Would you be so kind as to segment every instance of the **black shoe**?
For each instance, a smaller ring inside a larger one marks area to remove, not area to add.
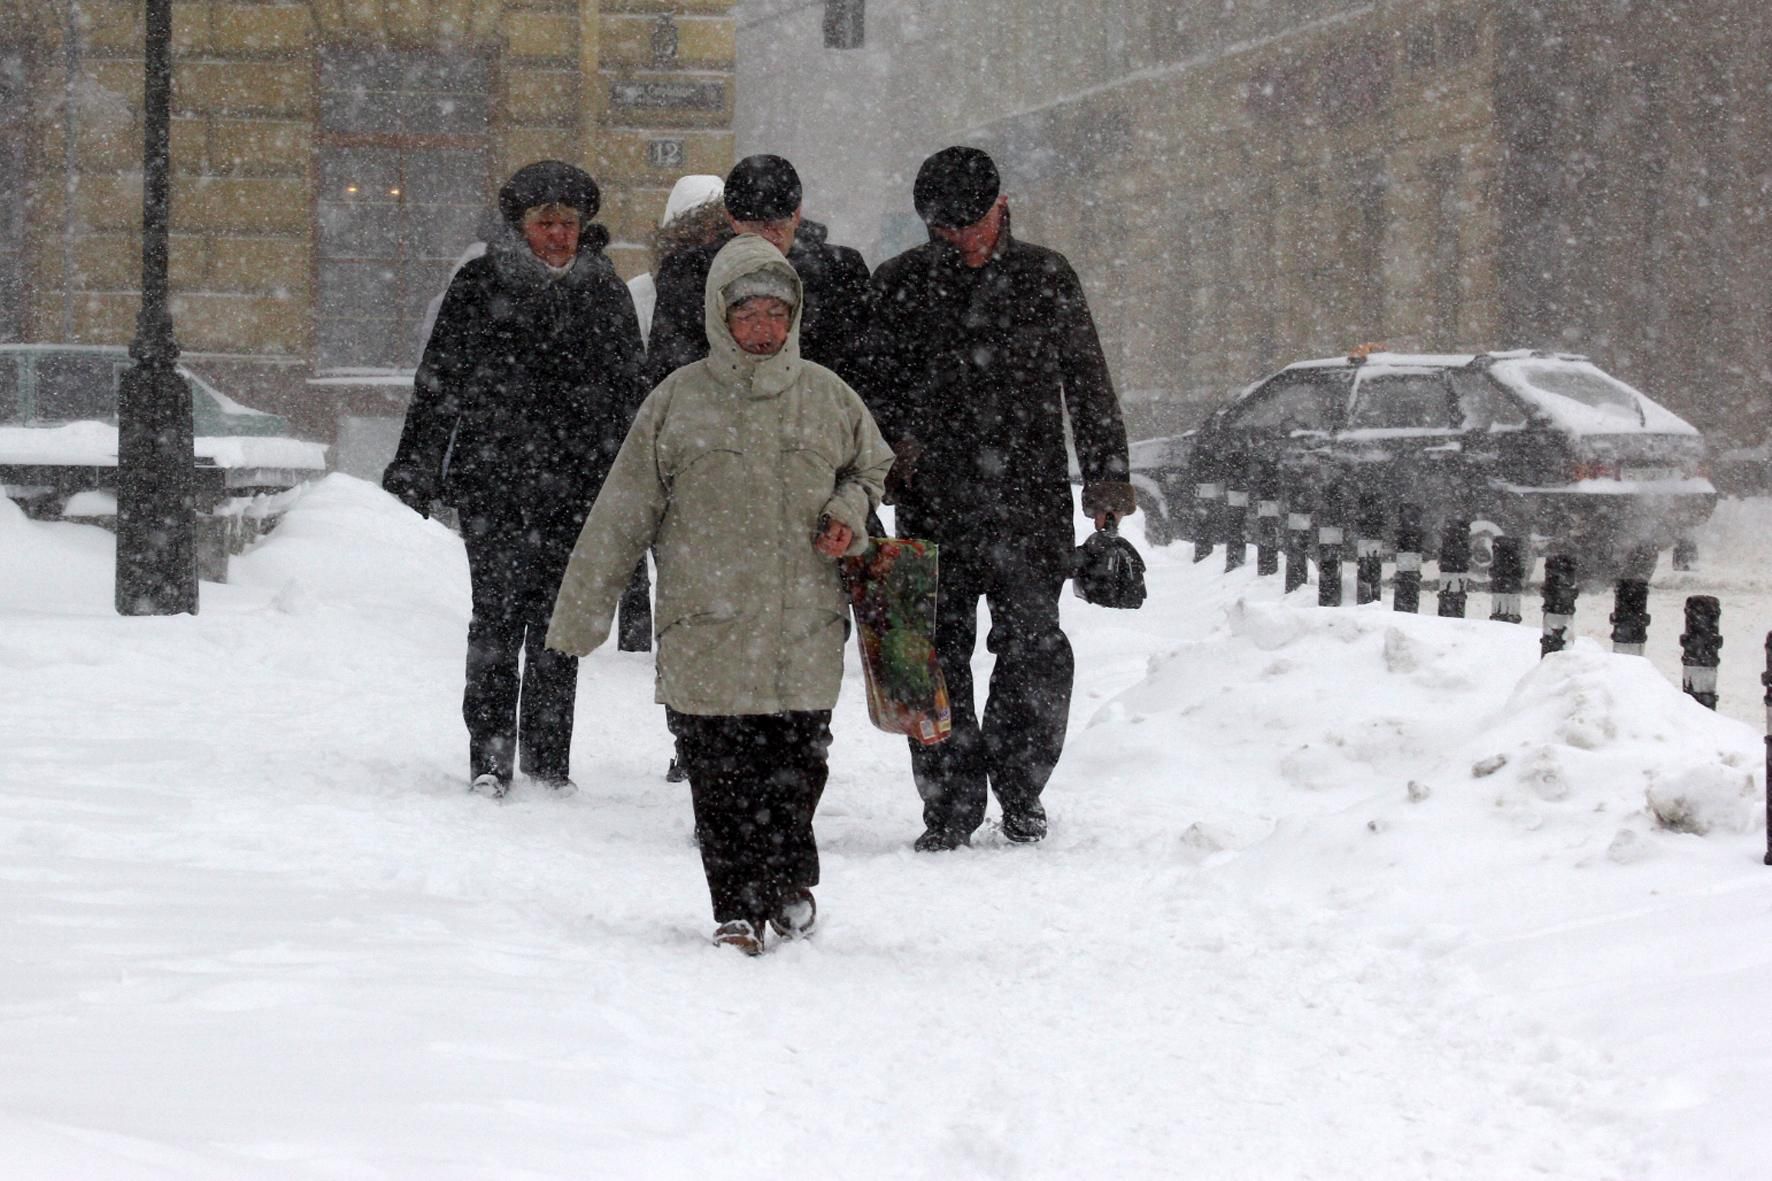
[[[673,757],[665,774],[666,782],[678,783],[687,781],[688,775],[676,758]]]
[[[783,939],[796,939],[808,937],[815,927],[817,915],[816,901],[810,889],[802,886],[793,888],[786,892],[778,903],[775,912],[769,919],[769,926]]]
[[[969,844],[969,834],[950,828],[931,826],[914,842],[913,848],[919,852],[927,852],[950,851]]]
[[[1043,808],[1037,802],[1030,807],[1004,813],[1001,823],[1001,830],[1006,839],[1013,843],[1022,844],[1037,843],[1046,837],[1048,832],[1047,820]]]

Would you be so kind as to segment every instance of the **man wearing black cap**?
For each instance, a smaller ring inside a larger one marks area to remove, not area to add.
[[[502,219],[482,256],[464,263],[449,284],[421,361],[396,456],[383,475],[383,487],[421,514],[439,500],[458,509],[473,589],[463,709],[470,740],[470,787],[483,795],[503,797],[517,768],[556,793],[573,790],[569,766],[577,661],[543,646],[553,602],[573,545],[645,393],[641,338],[631,298],[606,255],[607,230],[591,223],[601,202],[595,181],[582,170],[560,161],[541,161],[518,170],[497,195]]]
[[[1048,829],[1040,796],[1063,748],[1074,669],[1072,650],[1059,622],[1058,601],[1076,547],[1063,418],[1068,414],[1083,477],[1082,509],[1099,523],[1135,511],[1123,421],[1081,283],[1062,254],[1014,239],[996,167],[988,154],[973,147],[950,147],[923,162],[912,195],[931,240],[882,264],[872,283],[873,326],[863,394],[897,457],[886,486],[899,535],[937,541],[940,564],[935,644],[951,696],[953,731],[939,746],[910,745],[914,778],[924,803],[925,831],[915,844],[920,851],[947,850],[967,843],[984,820],[989,788],[999,799],[1004,837],[1019,844],[1039,841]],[[990,608],[988,648],[997,657],[981,719],[975,712],[971,671],[980,596]]]
[[[703,303],[706,280],[714,257],[733,234],[754,233],[766,239],[784,253],[805,287],[800,340],[802,357],[830,368],[859,389],[856,365],[860,339],[866,323],[868,268],[857,250],[827,244],[825,226],[801,219],[801,181],[791,163],[778,155],[758,154],[741,159],[725,178],[723,196],[731,231],[712,242],[679,250],[660,260],[655,276],[657,295],[647,359],[648,384],[655,385],[676,369],[708,355]]]

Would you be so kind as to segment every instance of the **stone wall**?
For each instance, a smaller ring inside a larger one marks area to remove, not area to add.
[[[625,275],[648,267],[644,248],[672,181],[685,170],[724,173],[730,165],[734,28],[728,0],[183,0],[175,4],[171,277],[175,331],[184,351],[234,380],[242,400],[294,417],[308,434],[328,439],[339,413],[400,413],[384,385],[359,390],[307,384],[315,359],[317,168],[319,58],[325,47],[480,55],[493,63],[485,197],[489,210],[498,184],[521,164],[549,157],[577,161],[599,177],[615,262]],[[143,7],[138,0],[79,0],[71,58],[66,0],[0,0],[0,48],[24,53],[30,92],[24,339],[127,344],[139,306]],[[617,87],[638,82],[653,88],[639,104],[622,105]],[[712,104],[678,85],[687,81],[719,94]]]
[[[1011,0],[869,0],[867,48],[827,52],[816,44],[818,9],[781,0],[747,0],[739,6],[738,151],[780,150],[818,180],[807,200],[833,212],[834,229],[877,261],[917,239],[908,193],[919,160],[947,142],[990,147],[1004,170],[1019,233],[1067,252],[1088,286],[1112,366],[1136,428],[1149,434],[1193,423],[1205,405],[1283,363],[1377,340],[1399,349],[1559,348],[1586,351],[1727,442],[1759,439],[1772,423],[1766,205],[1772,174],[1771,13],[1745,0],[1621,0],[1603,5],[1506,0],[1282,0],[1226,6],[1215,0],[1130,0],[1106,6],[1066,0],[1031,8]]]

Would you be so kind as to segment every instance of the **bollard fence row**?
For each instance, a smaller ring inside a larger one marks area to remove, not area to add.
[[[1202,562],[1223,544],[1227,572],[1244,566],[1251,534],[1257,547],[1257,576],[1281,574],[1287,594],[1307,584],[1312,551],[1319,570],[1318,605],[1342,605],[1342,562],[1351,557],[1355,564],[1355,602],[1361,605],[1381,602],[1387,516],[1384,502],[1376,493],[1362,493],[1350,514],[1346,484],[1336,480],[1316,489],[1301,482],[1285,488],[1279,471],[1271,465],[1259,469],[1242,485],[1216,472],[1197,483],[1193,560]],[[1716,710],[1722,634],[1720,602],[1713,596],[1693,595],[1685,602],[1685,630],[1680,634],[1683,691],[1701,705]],[[1547,557],[1542,588],[1541,656],[1564,650],[1570,642],[1580,590],[1576,557],[1556,552]],[[1472,587],[1470,521],[1452,518],[1443,524],[1438,555],[1437,612],[1440,617],[1465,618]],[[1420,611],[1426,538],[1420,506],[1399,506],[1395,538],[1393,610],[1411,613]],[[1492,621],[1521,623],[1529,554],[1523,538],[1494,537],[1488,586]],[[1650,622],[1647,578],[1625,577],[1615,584],[1610,637],[1617,654],[1644,655]],[[1766,865],[1772,866],[1772,635],[1765,640],[1766,672],[1761,675],[1766,712]],[[1675,552],[1675,569],[1690,569],[1693,557],[1689,546]],[[1249,518],[1251,488],[1255,498],[1253,530]],[[1344,524],[1354,523],[1351,547]]]

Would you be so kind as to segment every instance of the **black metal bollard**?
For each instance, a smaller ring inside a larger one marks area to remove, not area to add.
[[[1681,637],[1683,677],[1682,686],[1685,692],[1700,704],[1714,711],[1717,705],[1717,673],[1723,641],[1720,631],[1720,603],[1714,596],[1696,595],[1687,598],[1685,607],[1686,629]]]
[[[1522,623],[1522,602],[1524,577],[1521,539],[1503,536],[1495,538],[1490,583],[1492,609],[1490,619],[1495,622]]]
[[[1361,605],[1380,601],[1382,593],[1383,565],[1383,540],[1386,522],[1386,506],[1380,494],[1373,489],[1360,493],[1357,524],[1356,567],[1356,603]]]
[[[1226,548],[1224,571],[1229,572],[1242,567],[1247,561],[1246,542],[1247,516],[1249,500],[1247,471],[1233,471],[1225,488],[1225,500],[1221,516],[1221,538]]]
[[[1448,618],[1464,618],[1466,613],[1471,552],[1468,519],[1447,520],[1442,527],[1438,557],[1439,573],[1437,592],[1437,615]]]
[[[1649,585],[1645,580],[1626,579],[1616,583],[1614,609],[1609,618],[1613,626],[1611,636],[1615,653],[1643,656],[1651,617],[1647,610]]]
[[[1312,497],[1310,489],[1301,477],[1295,476],[1290,480],[1287,504],[1284,592],[1290,593],[1308,582],[1309,547],[1312,530]]]
[[[1200,456],[1194,463],[1194,561],[1203,562],[1212,556],[1212,546],[1217,543],[1217,508],[1224,499],[1224,484],[1219,483],[1219,471],[1222,465],[1217,456]]]
[[[1579,592],[1576,561],[1573,557],[1558,554],[1549,557],[1546,562],[1543,589],[1543,633],[1541,639],[1541,657],[1564,650],[1569,641],[1569,630],[1572,624]]]
[[[1766,760],[1767,782],[1766,795],[1767,825],[1767,852],[1764,859],[1765,865],[1772,865],[1772,632],[1769,632],[1765,641],[1766,671],[1760,677],[1765,688],[1764,701],[1767,713]]]
[[[1318,503],[1317,522],[1319,606],[1336,607],[1343,604],[1341,565],[1345,532],[1340,522],[1343,500],[1340,482],[1333,482],[1325,489]]]
[[[1258,468],[1253,483],[1257,498],[1256,536],[1257,540],[1257,576],[1271,576],[1278,572],[1283,529],[1280,514],[1280,482],[1277,467],[1271,463],[1262,463]]]
[[[1400,612],[1414,613],[1419,611],[1423,538],[1422,514],[1419,506],[1406,504],[1399,506],[1393,597],[1393,610]]]

